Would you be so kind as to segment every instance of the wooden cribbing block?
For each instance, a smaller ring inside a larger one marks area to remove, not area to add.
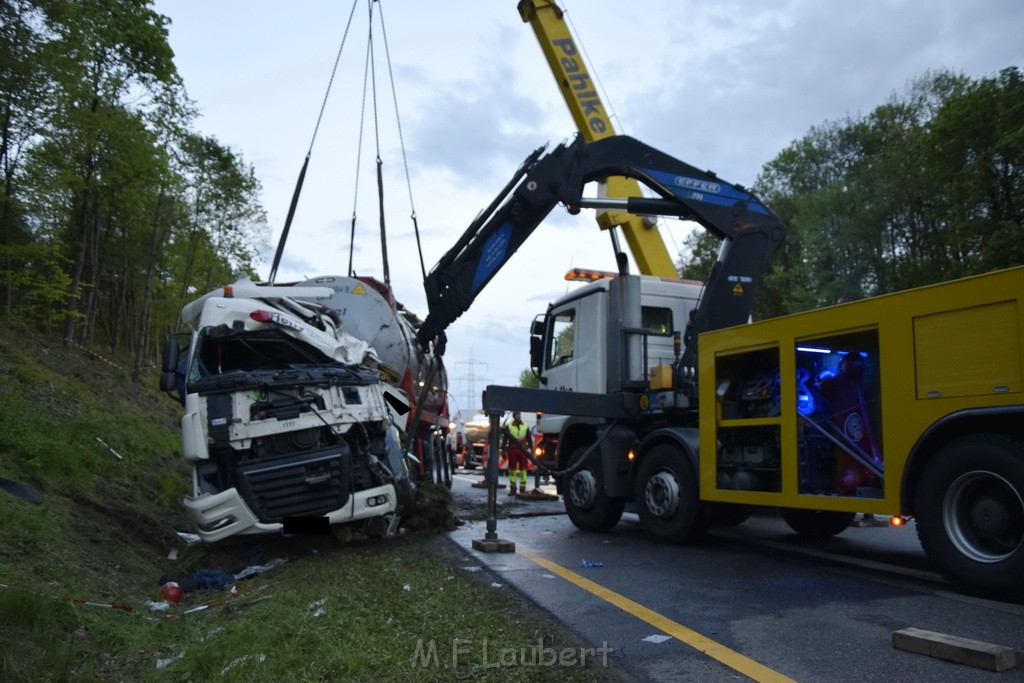
[[[472,542],[472,547],[483,552],[515,552],[515,546],[514,542],[502,539],[495,540],[481,539],[474,539]]]
[[[911,627],[893,632],[891,644],[896,648],[974,667],[998,672],[1017,667],[1017,652],[1012,648]]]

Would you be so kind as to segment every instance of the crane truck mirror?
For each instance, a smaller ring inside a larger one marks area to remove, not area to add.
[[[543,356],[543,338],[539,336],[531,336],[530,341],[530,364],[535,373],[539,374],[541,367]]]

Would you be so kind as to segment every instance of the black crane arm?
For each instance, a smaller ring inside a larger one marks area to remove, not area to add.
[[[433,267],[424,281],[429,313],[418,331],[418,340],[425,348],[431,341],[444,339],[445,329],[470,307],[478,294],[559,202],[575,215],[589,203],[581,197],[586,183],[612,176],[630,177],[646,185],[661,198],[633,197],[625,201],[629,213],[666,215],[695,221],[727,243],[710,276],[687,335],[696,340],[696,333],[746,322],[766,260],[782,240],[784,230],[778,218],[747,190],[720,180],[714,174],[696,168],[628,136],[613,136],[587,143],[581,138],[558,146],[545,156],[543,147],[531,153],[495,200],[475,219],[452,248]]]

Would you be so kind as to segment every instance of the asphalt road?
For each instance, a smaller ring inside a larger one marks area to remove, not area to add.
[[[851,528],[831,540],[811,541],[797,536],[770,510],[737,527],[712,532],[703,544],[687,546],[660,546],[645,538],[635,516],[627,513],[617,527],[605,535],[580,532],[562,512],[562,502],[520,501],[498,491],[497,537],[515,543],[516,553],[474,550],[472,541],[486,539],[486,521],[469,521],[450,534],[453,542],[466,551],[468,568],[491,572],[497,590],[516,590],[526,595],[596,648],[608,647],[610,663],[628,679],[645,682],[670,681],[794,680],[803,682],[882,681],[1024,681],[1024,605],[964,595],[952,589],[929,568],[912,526]],[[1018,668],[996,673],[893,648],[893,632],[910,626],[1017,649]],[[479,505],[486,501],[486,490],[470,487],[481,475],[459,471],[452,492],[461,505]]]

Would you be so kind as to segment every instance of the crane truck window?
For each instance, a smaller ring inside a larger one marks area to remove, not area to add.
[[[552,321],[551,344],[548,367],[554,367],[566,363],[573,358],[575,322],[575,310],[569,310],[558,314]]]
[[[641,311],[641,327],[652,334],[659,335],[671,335],[673,332],[672,319],[672,310],[668,308],[656,307],[642,306]]]

